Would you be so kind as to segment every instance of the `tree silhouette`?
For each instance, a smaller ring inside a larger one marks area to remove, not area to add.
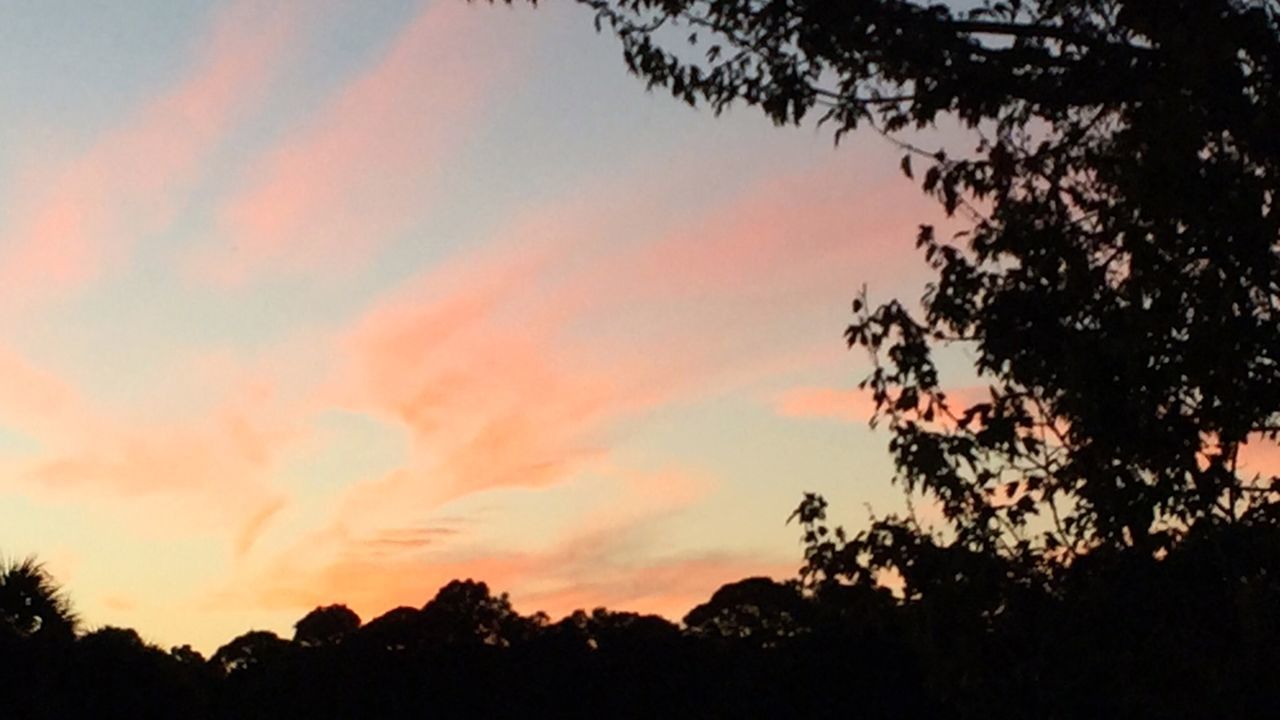
[[[204,666],[207,661],[201,653],[193,648],[188,643],[180,646],[176,646],[171,649],[169,654],[178,662],[184,665],[195,667]]]
[[[404,651],[419,646],[421,639],[420,610],[412,607],[402,606],[393,609],[374,619],[360,628],[357,638],[360,643],[372,646],[380,650],[395,651]]]
[[[453,580],[440,589],[435,597],[423,606],[418,622],[422,633],[432,642],[457,645],[466,644],[478,644],[492,646],[508,646],[525,638],[535,627],[545,623],[545,617],[524,618],[514,611],[506,594],[492,596],[486,583],[469,580]]]
[[[335,644],[358,629],[361,623],[359,616],[344,605],[330,605],[314,609],[295,624],[294,642],[305,647],[309,647]]]
[[[218,649],[209,660],[210,664],[224,673],[231,674],[261,666],[280,659],[288,652],[289,643],[270,631],[256,630],[244,633]]]
[[[87,633],[77,640],[71,664],[65,669],[67,685],[61,689],[63,712],[66,717],[89,717],[102,714],[141,719],[188,717],[202,717],[207,711],[209,677],[199,666],[185,665],[161,649],[146,642],[132,628],[102,627]]]
[[[690,631],[699,635],[744,641],[763,647],[768,647],[810,630],[813,620],[813,609],[794,584],[779,583],[769,578],[755,577],[728,584],[717,590],[707,602],[697,606],[687,613],[682,621]]]
[[[755,577],[727,584],[689,613],[683,628],[657,616],[595,608],[550,623],[539,613],[523,616],[480,581],[454,581],[428,603],[436,619],[424,624],[425,609],[398,608],[347,635],[342,642],[290,643],[267,631],[251,631],[222,646],[207,663],[187,646],[164,652],[126,628],[98,628],[62,645],[8,635],[0,638],[0,716],[28,719],[98,717],[221,719],[415,718],[424,716],[543,717],[924,717],[1267,716],[1280,700],[1270,677],[1280,656],[1280,580],[1222,583],[1221,540],[1209,544],[1195,536],[1162,560],[1130,552],[1113,559],[1090,554],[1072,566],[1054,594],[1007,595],[999,611],[984,617],[965,601],[966,590],[897,603],[884,589],[862,584],[812,583],[804,594],[796,585]],[[1256,566],[1256,558],[1239,552],[1238,570]],[[1270,553],[1280,556],[1280,538],[1271,538]],[[478,630],[507,627],[497,636]]]
[[[43,640],[68,641],[74,637],[78,620],[62,590],[42,565],[31,556],[20,561],[0,563],[0,632],[21,638],[38,638]]]

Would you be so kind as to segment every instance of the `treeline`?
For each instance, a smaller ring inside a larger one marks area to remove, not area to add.
[[[553,623],[544,614],[520,615],[504,594],[492,594],[484,582],[454,580],[421,608],[398,607],[366,623],[342,604],[318,608],[299,620],[290,640],[267,631],[250,631],[230,641],[206,659],[186,645],[166,651],[143,641],[134,630],[108,627],[78,635],[47,631],[17,632],[12,621],[0,640],[0,718],[308,718],[535,717],[656,717],[847,716],[855,711],[927,710],[930,700],[921,691],[920,672],[902,636],[894,601],[887,592],[851,595],[839,604],[805,599],[795,585],[754,577],[725,586],[678,625],[658,616],[605,610],[578,611]]]
[[[521,615],[482,582],[454,580],[421,608],[400,607],[366,623],[342,604],[317,608],[298,621],[292,639],[256,630],[231,640],[207,659],[186,645],[167,651],[144,642],[134,630],[109,627],[75,634],[58,616],[33,621],[11,584],[5,586],[0,650],[0,718],[239,718],[608,717],[612,718],[875,717],[1264,717],[1280,708],[1275,671],[1280,657],[1280,543],[1274,535],[1230,538],[1225,533],[1202,545],[1191,542],[1163,560],[1100,556],[1074,563],[1054,589],[981,587],[959,582],[909,602],[872,586],[828,583],[809,587],[754,577],[724,586],[676,624],[658,616],[604,610],[578,611],[553,623],[544,614]],[[1250,576],[1233,575],[1220,553],[1232,550]]]

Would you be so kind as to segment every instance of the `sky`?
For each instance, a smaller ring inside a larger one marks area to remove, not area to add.
[[[590,11],[567,2],[511,8],[431,0],[272,0],[84,2],[0,0],[0,554],[37,554],[65,586],[88,627],[123,625],[164,646],[188,643],[207,651],[254,627],[291,635],[291,625],[315,605],[344,602],[367,620],[398,605],[420,606],[448,579],[472,577],[510,594],[517,610],[562,615],[578,607],[658,612],[676,620],[726,582],[753,575],[792,576],[802,560],[798,529],[785,521],[806,490],[825,493],[842,523],[901,507],[882,434],[866,428],[870,402],[855,388],[868,362],[842,342],[851,300],[864,283],[873,299],[917,298],[927,270],[912,246],[916,226],[941,214],[899,172],[895,150],[878,137],[855,132],[835,147],[829,128],[778,128],[747,107],[718,116],[679,103],[627,75],[616,39],[594,33]]]

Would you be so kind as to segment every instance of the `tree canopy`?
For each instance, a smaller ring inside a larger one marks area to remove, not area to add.
[[[847,643],[815,651],[817,600],[802,596],[795,584],[756,578],[727,586],[692,614],[700,625],[683,628],[659,616],[604,609],[578,610],[552,624],[543,613],[521,614],[483,582],[456,579],[420,608],[399,607],[363,625],[356,614],[344,605],[322,605],[300,618],[292,641],[265,630],[252,630],[230,640],[206,659],[186,645],[163,651],[130,629],[106,627],[58,638],[0,637],[0,716],[24,720],[102,717],[213,719],[488,717],[738,717],[763,713],[771,717],[796,712],[812,717],[844,717],[854,708],[892,707],[899,696],[909,697],[897,707],[925,709],[934,703],[919,675],[886,661],[884,644]],[[828,673],[839,669],[856,675],[835,693],[821,687]],[[909,656],[906,635],[891,640],[901,657]],[[864,614],[844,621],[851,629],[875,618]],[[878,611],[886,618],[896,611],[889,604]]]
[[[358,615],[344,605],[336,604],[316,608],[305,616],[295,624],[294,642],[309,646],[336,644],[360,627],[361,621]]]

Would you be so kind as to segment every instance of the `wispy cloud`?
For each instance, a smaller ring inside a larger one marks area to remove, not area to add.
[[[442,199],[482,177],[456,177],[493,153],[483,133],[512,125],[499,114],[516,106],[542,124],[565,97],[518,92],[531,60],[597,57],[577,46],[562,54],[560,31],[529,33],[458,0],[424,0],[402,28],[381,24],[400,11],[361,16],[360,33],[385,33],[366,65],[353,68],[336,55],[315,66],[297,63],[318,19],[317,2],[227,0],[169,86],[113,123],[66,164],[43,160],[14,172],[0,235],[0,488],[36,505],[92,520],[65,533],[85,567],[163,539],[175,560],[197,555],[199,567],[174,580],[155,567],[103,580],[91,596],[117,618],[162,617],[176,636],[194,629],[184,600],[198,604],[214,586],[227,589],[197,622],[243,629],[243,618],[279,617],[321,602],[351,601],[366,617],[401,603],[419,604],[450,578],[476,576],[512,592],[523,610],[563,611],[602,604],[678,616],[724,582],[752,574],[790,575],[793,563],[731,549],[756,540],[710,536],[719,484],[737,480],[673,460],[651,444],[681,433],[681,410],[744,388],[752,397],[843,360],[840,332],[850,298],[864,279],[893,293],[918,260],[906,247],[925,206],[909,186],[867,179],[845,154],[820,161],[806,141],[756,154],[732,145],[742,123],[717,124],[730,140],[710,142],[704,128],[653,123],[658,149],[627,147],[615,157],[582,157],[601,141],[638,142],[631,118],[605,119],[591,142],[513,154],[510,177],[551,180],[456,227],[456,254],[430,267],[391,267],[391,248],[416,258],[441,254],[407,251],[416,227],[447,227],[462,213],[432,218]],[[844,391],[805,386],[771,399],[781,414],[864,420]],[[283,79],[298,80],[319,108],[282,128],[273,91]],[[312,294],[270,305],[301,280],[324,285],[302,328],[288,314]],[[210,220],[199,247],[175,247],[169,239]],[[93,304],[41,305],[91,289]],[[80,535],[114,533],[113,542],[86,547]],[[573,105],[566,126],[598,112]]]
[[[875,403],[869,390],[825,388],[821,387],[799,387],[784,392],[775,399],[775,408],[780,416],[792,418],[824,418],[852,422],[868,422],[875,412]]]
[[[99,405],[72,384],[11,350],[0,351],[0,425],[31,440],[29,451],[5,457],[7,489],[21,488],[25,493],[131,509],[143,522],[136,530],[179,532],[197,527],[216,528],[236,523],[247,507],[254,514],[281,501],[270,480],[275,459],[302,432],[295,411],[282,408],[271,387],[247,375],[230,381],[220,402],[196,419],[180,422],[160,420],[142,421]],[[153,500],[171,511],[163,516],[148,516]],[[237,543],[251,543],[250,530]]]
[[[343,333],[336,373],[326,392],[347,411],[367,414],[405,429],[410,439],[408,457],[392,472],[356,481],[339,494],[327,520],[296,542],[273,547],[248,564],[262,575],[246,584],[264,589],[257,601],[275,608],[338,599],[375,613],[400,603],[419,603],[453,576],[480,576],[545,610],[606,603],[681,613],[721,583],[744,574],[794,570],[790,564],[711,549],[654,556],[650,538],[634,539],[648,523],[703,501],[705,483],[686,473],[637,475],[614,465],[610,452],[619,426],[665,404],[684,402],[729,379],[760,379],[739,369],[744,364],[764,373],[794,371],[796,359],[790,345],[762,353],[755,345],[761,328],[750,320],[724,322],[727,305],[765,312],[777,303],[812,302],[792,295],[817,276],[828,289],[856,267],[898,261],[882,258],[879,234],[895,237],[911,226],[867,225],[867,243],[859,245],[858,218],[865,208],[836,200],[830,168],[760,184],[690,222],[673,227],[645,223],[644,177],[596,188],[535,209],[500,228],[480,248],[464,252],[390,293]],[[609,510],[564,509],[554,542],[514,552],[509,544],[485,544],[483,529],[436,533],[430,517],[472,497],[535,498],[574,484],[628,476],[628,490],[609,496]],[[843,400],[815,391],[784,403],[796,411],[847,414]],[[600,239],[642,228],[631,244],[610,247]],[[778,269],[789,261],[809,269],[790,276]],[[674,304],[682,307],[680,318],[667,315]],[[755,346],[749,363],[737,354]]]
[[[515,39],[500,53],[488,51],[501,42],[485,15],[463,3],[432,1],[399,36],[379,61],[349,84],[299,130],[254,163],[246,176],[247,184],[232,195],[220,214],[218,246],[191,259],[197,274],[220,285],[239,285],[266,273],[341,272],[366,259],[367,254],[402,231],[429,206],[432,184],[447,181],[448,160],[479,119],[481,110],[494,101],[498,83],[516,63]]]
[[[273,498],[265,503],[246,520],[236,534],[233,544],[233,550],[236,557],[241,558],[247,554],[272,518],[280,512],[285,506],[285,501],[280,498]]]
[[[85,421],[80,415],[84,400],[76,389],[52,372],[35,364],[12,349],[0,345],[0,423],[36,437],[43,437],[82,425]]]
[[[265,3],[241,0],[218,12],[208,35],[194,50],[194,65],[170,88],[141,107],[116,128],[103,134],[84,154],[60,168],[37,167],[18,174],[21,179],[35,179],[23,191],[14,214],[0,236],[0,282],[6,289],[10,310],[22,309],[22,302],[72,291],[97,279],[106,268],[121,262],[126,250],[137,237],[162,231],[171,223],[206,160],[233,125],[262,97],[285,55],[293,48],[302,26],[302,2]]]
[[[474,539],[451,528],[426,528],[425,533],[406,530],[411,542],[384,546],[385,532],[371,541],[334,529],[307,539],[308,552],[282,554],[260,569],[260,576],[249,582],[235,582],[239,590],[228,590],[224,598],[233,603],[251,602],[270,608],[299,608],[336,600],[349,604],[367,617],[401,604],[419,605],[450,579],[470,577],[487,581],[496,591],[509,591],[522,612],[542,610],[557,616],[581,607],[607,605],[611,608],[660,613],[677,619],[725,582],[753,574],[790,575],[795,568],[779,559],[727,552],[672,554],[654,553],[651,525],[703,499],[710,486],[701,477],[669,473],[628,475],[587,512],[563,522],[554,540],[523,549],[477,545]]]

